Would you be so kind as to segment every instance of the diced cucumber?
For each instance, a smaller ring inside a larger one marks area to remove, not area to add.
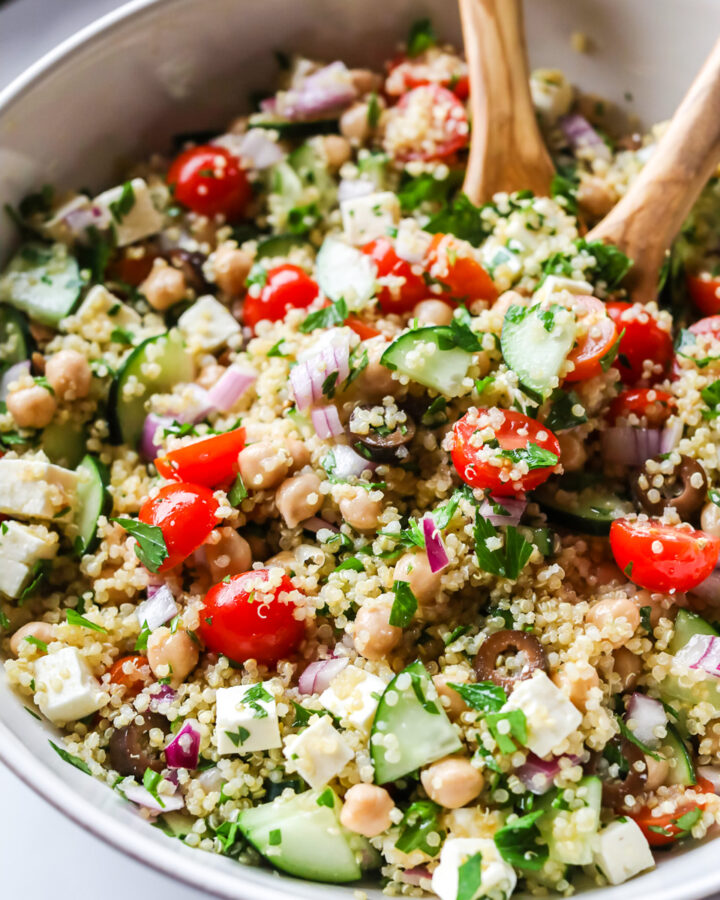
[[[192,381],[194,374],[193,358],[186,349],[178,333],[170,333],[148,338],[136,347],[126,358],[112,382],[108,399],[110,435],[114,443],[126,443],[135,448],[140,438],[146,416],[146,403],[153,394],[168,393],[176,384]],[[142,370],[148,364],[156,364],[159,370],[156,376],[148,374]],[[141,385],[141,391],[133,390],[130,378]]]
[[[668,652],[674,654],[687,645],[691,638],[698,634],[703,635],[718,636],[718,632],[712,625],[699,615],[686,609],[680,609],[675,619],[673,636],[668,645]]]
[[[51,423],[41,431],[41,445],[43,450],[52,462],[67,468],[75,468],[83,457],[85,453],[86,443],[86,436],[85,429],[81,426],[70,427],[65,423]]]
[[[563,307],[555,306],[544,309],[538,304],[531,307],[511,306],[505,316],[501,333],[501,347],[505,363],[517,374],[522,385],[543,399],[547,398],[558,385],[558,377],[561,369],[573,347],[577,328],[574,315]]]
[[[316,260],[317,280],[324,293],[333,301],[344,299],[349,310],[356,311],[363,309],[376,292],[377,274],[376,265],[368,255],[336,238],[328,236],[322,244]]]
[[[689,686],[681,684],[678,676],[670,674],[663,679],[660,685],[660,693],[663,700],[672,706],[681,703],[693,706],[701,702],[708,702],[720,711],[720,685],[717,680],[710,676]],[[674,655],[687,644],[695,634],[718,636],[717,630],[703,618],[695,613],[683,609],[678,612],[674,625],[674,635],[668,646],[668,652]],[[682,723],[684,719],[683,710],[679,708]]]
[[[78,264],[65,245],[60,243],[49,245],[33,242],[23,245],[10,262],[0,280],[0,299],[25,313],[38,322],[54,327],[65,317],[70,314],[78,302],[83,285]]]
[[[158,819],[158,823],[169,836],[175,837],[181,839],[185,837],[192,831],[192,827],[196,819],[189,814],[175,811],[162,814]]]
[[[548,847],[550,859],[566,865],[589,865],[593,859],[593,840],[599,829],[602,804],[602,782],[597,776],[586,776],[579,781],[575,790],[576,796],[583,801],[584,805],[575,809],[568,809],[559,791],[552,791],[542,797],[536,808],[545,810],[545,814],[537,820],[537,826]],[[590,808],[591,814],[586,811]]]
[[[29,330],[26,318],[20,311],[6,304],[0,303],[0,372],[19,362],[29,359],[35,345]]]
[[[552,484],[546,483],[534,492],[534,498],[553,522],[583,533],[593,535],[607,535],[614,519],[633,513],[633,505],[600,485],[591,485],[580,491],[568,491],[562,488],[562,482]]]
[[[108,490],[109,474],[105,465],[97,458],[88,454],[82,460],[76,470],[81,476],[77,490],[77,498],[72,529],[73,543],[76,554],[80,556],[92,550],[97,545],[97,522],[100,515],[109,515],[112,508],[112,498]]]
[[[664,783],[672,785],[692,786],[696,784],[696,778],[691,756],[684,742],[677,731],[672,725],[668,725],[667,735],[662,741],[662,751],[670,764],[670,771]]]
[[[394,340],[381,356],[381,364],[390,369],[397,371],[418,383],[434,389],[448,397],[458,396],[461,390],[463,381],[472,362],[472,353],[453,345],[453,333],[448,326],[434,326],[411,330]],[[441,349],[448,344],[451,349]]]
[[[297,247],[305,247],[310,248],[311,246],[307,240],[300,236],[291,234],[282,234],[269,237],[258,242],[256,252],[255,259],[278,257],[287,257],[292,250]]]
[[[301,878],[330,883],[343,883],[357,880],[362,877],[363,870],[377,866],[378,857],[366,839],[344,828],[338,819],[342,803],[329,787],[321,791],[307,791],[286,799],[277,799],[272,802],[241,811],[237,821],[242,834],[275,868]]]
[[[360,177],[373,182],[377,190],[385,190],[388,186],[389,155],[381,152],[371,152],[357,160],[357,168]]]
[[[461,749],[462,743],[445,712],[431,678],[419,660],[407,667],[388,684],[379,702],[373,723],[370,740],[376,783],[381,784],[392,782],[429,763]]]
[[[300,121],[274,120],[270,118],[258,118],[252,117],[249,124],[253,127],[276,130],[282,138],[304,138],[319,134],[339,133],[339,119],[320,119],[312,121]]]

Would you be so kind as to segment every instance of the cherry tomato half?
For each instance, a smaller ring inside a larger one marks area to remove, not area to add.
[[[698,809],[703,810],[706,804],[686,800],[680,802],[674,812],[659,816],[654,816],[648,807],[643,807],[635,813],[627,814],[637,823],[651,847],[660,847],[672,845],[680,836],[688,836],[688,829],[682,827],[682,817]],[[698,779],[698,789],[708,793],[714,793],[711,786],[707,792]]]
[[[447,157],[468,145],[469,137],[469,125],[464,104],[449,90],[439,85],[421,85],[405,93],[391,113],[386,133],[389,140],[395,140],[398,145],[395,156],[403,160],[431,160]]]
[[[216,524],[217,501],[210,490],[205,486],[179,482],[162,486],[157,494],[146,501],[140,509],[139,520],[147,524],[161,528],[168,555],[157,571],[163,572],[179,564],[204,543]]]
[[[317,283],[298,266],[287,263],[268,270],[266,282],[257,297],[247,294],[243,306],[243,322],[253,329],[260,320],[281,321],[290,309],[307,307],[318,297],[319,289]]]
[[[705,316],[712,316],[720,312],[720,278],[712,276],[708,273],[693,274],[687,273],[686,278],[686,286],[691,299],[696,308]]]
[[[422,276],[414,273],[411,264],[397,255],[390,238],[381,237],[370,242],[362,247],[362,251],[370,256],[376,264],[379,278],[391,276],[393,282],[392,286],[383,286],[378,294],[378,302],[383,312],[400,314],[410,312],[416,304],[428,296],[428,288]]]
[[[627,302],[614,301],[606,304],[607,313],[613,321],[619,334],[623,332],[614,366],[619,370],[623,383],[630,385],[636,385],[642,382],[653,383],[662,380],[667,371],[673,356],[673,343],[671,334],[662,328],[656,319],[647,311]],[[651,360],[657,368],[653,368],[652,374],[648,376],[644,365],[646,360]]]
[[[648,590],[662,592],[685,592],[695,587],[711,574],[720,556],[720,540],[707,533],[687,527],[667,525],[657,520],[629,520],[621,517],[612,523],[610,531],[610,544],[617,565],[634,583]]]
[[[489,489],[497,496],[508,496],[536,488],[550,477],[557,465],[561,452],[559,443],[554,433],[535,420],[518,412],[495,408],[472,410],[455,423],[453,433],[452,459],[460,478],[474,488]],[[484,438],[483,432],[492,431],[492,437]],[[517,474],[511,481],[512,470]]]
[[[350,316],[346,319],[344,324],[350,328],[353,332],[359,336],[361,340],[368,340],[381,335],[381,332],[372,326],[355,316]]]
[[[214,585],[205,596],[203,608],[200,613],[200,635],[209,649],[225,655],[234,662],[241,663],[252,658],[263,664],[274,664],[297,648],[302,640],[305,631],[303,622],[293,617],[296,606],[287,595],[296,590],[288,576],[283,575],[280,583],[272,587],[266,586],[270,573],[268,569],[260,569],[232,576],[229,580]]]
[[[612,319],[608,316],[605,303],[591,296],[580,296],[575,298],[573,309],[582,329],[582,333],[568,358],[576,366],[565,378],[569,383],[592,378],[602,373],[602,359],[611,350],[617,339],[618,333]]]
[[[229,221],[234,221],[243,217],[252,194],[248,177],[239,160],[223,147],[218,146],[202,145],[183,151],[172,163],[167,175],[167,182],[174,192],[174,197],[177,201],[200,215],[211,217],[221,213]]]
[[[166,478],[211,487],[227,484],[236,476],[238,469],[237,457],[245,445],[245,428],[240,428],[210,437],[169,452],[165,455],[154,460],[158,472]]]
[[[618,419],[626,419],[633,415],[646,422],[648,427],[659,427],[663,425],[670,415],[675,405],[674,397],[668,392],[653,388],[634,388],[621,392],[612,402],[609,407],[608,418],[610,424],[614,424]]]
[[[110,683],[122,685],[129,696],[136,696],[145,687],[154,681],[147,657],[137,654],[132,654],[120,658],[109,668]]]
[[[479,299],[494,301],[499,294],[489,274],[476,258],[474,248],[467,242],[450,235],[434,234],[426,256],[425,265],[430,276],[448,289],[442,296],[442,300],[468,303]]]
[[[418,86],[432,84],[438,84],[450,90],[460,99],[466,99],[469,94],[469,81],[466,64],[456,56],[433,49],[411,58],[401,54],[390,63],[388,76],[384,84],[385,93],[390,97],[397,97]]]

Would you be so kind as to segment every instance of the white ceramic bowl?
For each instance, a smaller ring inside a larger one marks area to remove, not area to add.
[[[457,14],[450,0],[145,0],[135,0],[73,37],[40,61],[0,95],[0,201],[14,203],[25,193],[45,183],[99,187],[115,182],[126,163],[165,145],[173,133],[221,125],[243,108],[250,91],[273,84],[275,49],[295,50],[325,58],[343,58],[355,64],[382,63],[412,20],[428,12],[443,37],[459,42]],[[636,111],[646,123],[669,115],[720,29],[720,3],[713,0],[527,0],[527,26],[532,64],[563,68],[575,81]],[[307,883],[258,869],[245,869],[228,859],[193,850],[149,827],[111,790],[60,761],[48,744],[54,729],[29,717],[0,674],[0,758],[31,787],[85,828],[130,855],[207,893],[246,900],[284,900],[288,898],[351,898],[354,890]],[[651,897],[655,900],[693,900],[720,889],[719,844],[710,843],[663,858],[656,870],[614,889],[592,890],[584,896],[617,900]],[[593,52],[580,56],[571,49],[570,36],[581,31],[591,37]],[[14,237],[6,220],[0,226],[0,247],[6,254]]]

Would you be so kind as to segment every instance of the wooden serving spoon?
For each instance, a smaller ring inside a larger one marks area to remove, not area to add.
[[[648,162],[621,200],[587,236],[588,240],[614,244],[634,262],[625,281],[634,302],[645,303],[656,299],[660,273],[667,251],[703,188],[720,162],[720,39],[709,56],[674,115],[668,128]]]
[[[489,201],[495,193],[529,189],[538,195],[545,196],[549,194],[554,168],[538,127],[531,96],[521,0],[459,0],[465,49],[469,71],[472,124],[471,145],[463,190],[475,205]]]

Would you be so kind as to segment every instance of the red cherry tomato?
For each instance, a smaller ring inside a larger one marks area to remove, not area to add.
[[[109,668],[110,681],[115,684],[122,685],[129,696],[135,696],[154,680],[147,657],[137,654],[132,654],[120,658]]]
[[[663,425],[670,415],[675,405],[674,397],[668,392],[653,388],[634,388],[622,392],[613,400],[609,407],[608,418],[610,424],[614,424],[618,419],[626,419],[633,415],[646,421],[648,427],[659,427]]]
[[[106,274],[106,280],[118,281],[137,287],[146,279],[153,267],[154,262],[157,257],[154,252],[146,252],[144,256],[136,258],[130,257],[123,257],[113,261],[109,264]]]
[[[390,239],[383,237],[374,240],[363,246],[362,251],[370,256],[376,264],[379,278],[391,276],[394,283],[390,286],[383,286],[378,294],[378,302],[383,312],[400,314],[410,312],[416,304],[428,296],[428,288],[422,276],[414,273],[411,264],[397,255]]]
[[[397,136],[398,145],[395,156],[403,160],[432,160],[449,156],[468,145],[469,139],[469,125],[464,105],[451,91],[439,85],[421,85],[405,93],[392,111],[387,133],[389,140]]]
[[[417,57],[409,58],[403,54],[390,63],[388,76],[385,83],[385,93],[390,97],[397,97],[416,87],[431,84],[438,84],[450,90],[460,99],[466,99],[469,94],[469,78],[464,72],[464,64],[457,58],[457,72],[448,75],[446,66],[433,65],[433,57],[424,52]],[[444,61],[454,61],[453,57],[448,54],[442,54]]]
[[[643,807],[635,813],[627,813],[641,829],[651,847],[661,847],[668,846],[676,841],[679,837],[688,835],[688,830],[678,825],[678,821],[684,815],[693,812],[697,809],[704,810],[706,804],[686,800],[679,803],[676,811],[660,816],[655,816],[648,807]],[[711,784],[709,790],[701,786],[700,782],[706,779],[698,779],[698,790],[708,793],[714,793]]]
[[[697,586],[713,571],[720,555],[720,540],[707,533],[684,526],[671,526],[654,519],[644,520],[630,520],[621,517],[612,523],[610,531],[610,544],[617,565],[636,584],[648,590],[662,592],[685,592]]]
[[[268,569],[259,569],[234,576],[213,586],[205,596],[203,608],[200,613],[200,635],[209,649],[225,655],[234,662],[241,663],[249,659],[255,659],[260,663],[270,665],[285,657],[299,646],[304,634],[304,623],[293,616],[297,605],[289,599],[289,594],[296,590],[286,574],[276,586],[266,586],[270,573]]]
[[[380,331],[355,316],[349,316],[344,323],[347,326],[363,340],[368,340],[374,337],[381,335]]]
[[[612,320],[607,314],[605,303],[591,296],[583,296],[575,298],[573,309],[584,331],[568,357],[576,366],[565,378],[569,383],[592,378],[602,373],[602,359],[611,350],[617,339],[618,332]]]
[[[694,334],[699,335],[709,335],[716,338],[720,337],[720,315],[715,315],[701,319],[690,326],[688,330]]]
[[[213,487],[229,483],[236,476],[238,469],[237,459],[239,452],[245,447],[245,428],[239,428],[228,432],[210,437],[169,452],[165,455],[154,460],[155,466],[160,474],[169,479]]]
[[[167,175],[167,183],[173,189],[176,200],[198,214],[210,217],[221,214],[230,222],[243,217],[252,194],[248,178],[238,159],[222,146],[201,145],[182,152],[172,163]]]
[[[544,482],[554,471],[561,453],[559,443],[554,433],[535,420],[518,412],[494,408],[471,411],[456,422],[453,431],[452,459],[460,478],[475,488],[488,489],[498,496],[507,496],[534,489]],[[555,455],[555,459],[543,465],[537,465],[538,449]],[[520,451],[515,458],[501,455],[502,451]],[[511,475],[515,469],[515,478]]]
[[[708,273],[693,274],[687,273],[686,278],[686,285],[693,304],[705,316],[712,316],[720,312],[720,278],[712,276]]]
[[[146,524],[157,526],[161,529],[168,553],[167,557],[157,571],[163,572],[181,563],[203,543],[215,526],[218,503],[209,489],[203,486],[180,482],[165,485],[158,491],[157,495],[147,500],[140,509],[139,519]]]
[[[673,343],[671,334],[663,329],[655,318],[645,310],[626,302],[615,301],[606,304],[607,313],[615,324],[618,334],[623,332],[614,366],[619,370],[623,383],[634,386],[641,382],[652,383],[662,380],[667,371],[673,356]],[[656,366],[648,377],[644,363],[650,359]]]
[[[298,266],[287,263],[268,270],[266,281],[258,297],[246,294],[243,307],[243,322],[253,329],[260,320],[281,321],[290,309],[307,307],[317,298],[319,291],[318,284]]]
[[[448,289],[442,296],[442,300],[468,303],[478,299],[494,301],[497,297],[498,291],[486,270],[475,257],[473,247],[468,243],[453,236],[439,233],[434,235],[426,255],[425,264],[430,276]]]

